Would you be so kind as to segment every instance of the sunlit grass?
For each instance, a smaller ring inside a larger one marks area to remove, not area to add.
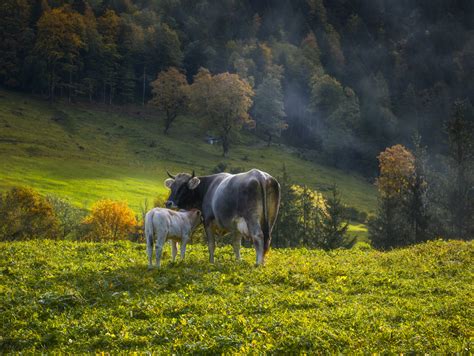
[[[324,251],[301,249],[271,249],[264,267],[254,268],[254,249],[242,248],[242,263],[235,262],[231,247],[219,247],[216,252],[216,265],[209,265],[207,249],[199,244],[189,245],[186,262],[171,264],[168,245],[162,270],[147,271],[145,245],[126,242],[112,243],[80,243],[47,240],[6,243],[0,243],[0,349],[4,352],[60,352],[76,353],[126,350],[153,351],[159,354],[221,353],[355,353],[426,353],[441,354],[472,351],[473,309],[473,263],[474,251],[472,242],[437,241],[388,252],[373,251],[365,245],[349,250]]]

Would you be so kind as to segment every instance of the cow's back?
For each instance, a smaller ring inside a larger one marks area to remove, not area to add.
[[[270,176],[264,172],[254,169],[247,172],[233,175],[228,175],[223,178],[212,194],[211,204],[214,217],[218,225],[223,228],[230,229],[234,221],[240,217],[247,217],[252,214],[259,216],[263,216],[263,199],[261,182]]]

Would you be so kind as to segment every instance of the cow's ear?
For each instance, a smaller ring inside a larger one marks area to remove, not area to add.
[[[200,183],[200,182],[199,178],[195,177],[191,178],[188,182],[188,188],[192,190],[196,188]]]
[[[174,183],[174,179],[169,178],[167,179],[166,179],[164,183],[167,188],[171,188],[172,184]]]

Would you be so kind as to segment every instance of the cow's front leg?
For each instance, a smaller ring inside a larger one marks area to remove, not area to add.
[[[209,259],[210,263],[214,263],[215,240],[214,234],[212,230],[211,224],[205,226],[205,230],[207,238],[209,253]]]
[[[240,251],[241,247],[241,241],[242,237],[240,233],[236,231],[235,231],[231,234],[233,234],[232,239],[233,237],[233,248],[235,256],[237,261],[240,261],[241,259]]]
[[[177,254],[177,250],[178,242],[173,240],[170,240],[172,252],[172,262],[175,262],[176,256]]]

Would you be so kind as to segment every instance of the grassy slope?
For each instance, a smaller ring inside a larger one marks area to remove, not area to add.
[[[234,262],[230,247],[218,248],[216,265],[207,264],[207,251],[202,245],[190,245],[186,262],[175,264],[165,262],[162,270],[146,271],[145,246],[127,242],[100,244],[59,241],[30,241],[0,244],[0,309],[1,313],[0,350],[5,351],[66,351],[74,353],[90,351],[135,350],[152,350],[164,353],[206,352],[213,354],[225,352],[301,351],[340,351],[442,353],[472,350],[473,322],[473,263],[474,251],[472,242],[437,241],[385,253],[360,248],[328,252],[300,249],[271,251],[265,268],[253,268],[254,250],[243,249],[243,263]]]
[[[158,194],[166,194],[163,182],[166,176],[165,169],[175,172],[196,170],[197,174],[208,174],[222,159],[219,147],[209,145],[203,142],[203,133],[190,118],[179,117],[168,138],[162,135],[162,123],[151,115],[136,115],[142,108],[135,108],[132,116],[125,113],[125,108],[114,108],[115,112],[107,112],[108,108],[57,104],[53,110],[47,103],[8,92],[0,91],[0,190],[19,184],[30,185],[43,192],[69,197],[74,203],[88,207],[95,201],[104,197],[127,200],[136,210],[146,197],[150,200]],[[375,204],[374,188],[359,177],[299,159],[283,147],[267,147],[249,135],[244,137],[243,144],[231,148],[230,158],[226,160],[233,167],[251,168],[256,167],[278,176],[284,162],[295,180],[317,189],[323,189],[334,182],[339,185],[345,203],[368,212],[373,211]],[[51,119],[58,110],[67,113],[67,119],[57,122]],[[149,147],[153,141],[157,147]],[[249,161],[241,159],[247,156]]]

